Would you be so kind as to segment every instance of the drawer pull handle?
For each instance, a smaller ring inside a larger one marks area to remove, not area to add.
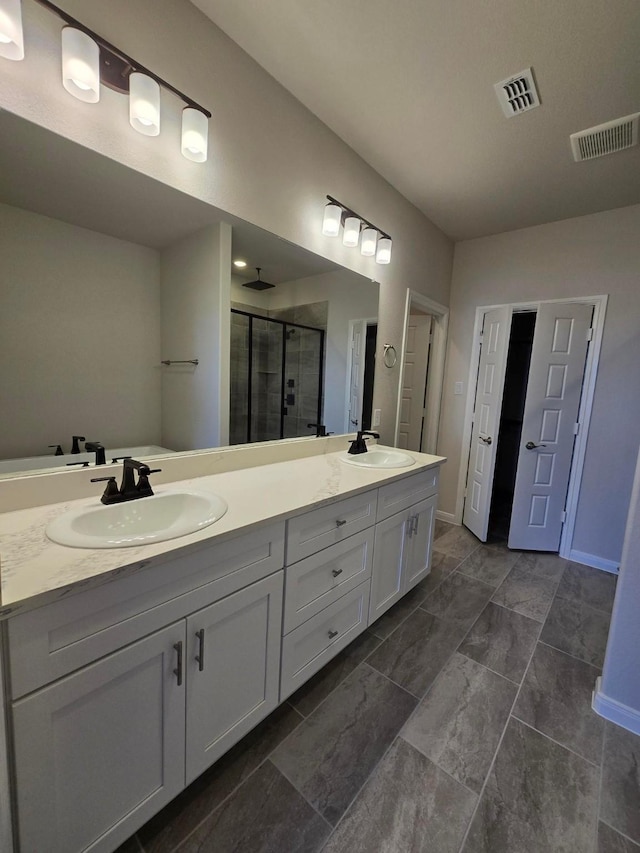
[[[332,572],[332,574],[334,578],[339,576],[339,575],[343,573],[343,570],[341,569],[333,569]]]
[[[174,650],[177,652],[177,667],[172,671],[177,677],[177,685],[178,687],[182,686],[183,678],[183,645],[181,641],[173,645]]]
[[[201,673],[204,669],[204,632],[205,634],[204,628],[196,632],[196,636],[199,642],[199,652],[195,659],[198,663],[198,668]]]
[[[346,519],[342,520],[336,520],[336,526],[339,527],[340,527],[346,524],[347,523]]]
[[[339,632],[336,630],[329,630],[328,633],[329,640],[335,638],[338,634]]]

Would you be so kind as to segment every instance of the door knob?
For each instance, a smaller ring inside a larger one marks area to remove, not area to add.
[[[525,445],[526,449],[530,450],[535,449],[539,447],[546,447],[546,445],[544,444],[536,444],[532,441],[528,441]]]
[[[480,435],[479,436],[480,441],[481,441],[487,445],[491,445],[492,443],[492,439],[489,435],[489,437],[484,437]]]

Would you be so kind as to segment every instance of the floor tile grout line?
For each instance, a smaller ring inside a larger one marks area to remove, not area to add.
[[[640,843],[632,838],[628,835],[612,826],[609,822],[606,821],[599,817],[599,822],[607,826],[611,830],[615,833],[619,835],[626,840],[627,840],[640,849]]]
[[[562,649],[557,648],[549,643],[542,640],[538,640],[538,644],[544,646],[581,663],[594,669],[599,671],[600,675],[602,672],[602,668],[595,664],[578,657]]]
[[[490,765],[488,769],[474,809],[467,825],[458,853],[462,853],[483,797],[488,781],[492,774],[496,759],[501,747],[519,697],[535,652],[538,640],[536,639],[523,674],[522,679],[516,691],[515,696],[504,726]],[[541,625],[538,635],[539,638],[543,625]]]
[[[402,734],[402,728],[396,737],[396,740],[400,739],[446,775],[457,785],[463,788],[477,799],[479,796],[478,792],[469,787],[466,783],[462,782],[454,777],[448,770],[443,767],[435,760],[429,756],[424,754],[419,748],[407,740]]]
[[[574,749],[552,737],[547,733],[535,727],[535,726],[518,716],[518,714],[512,711],[511,716],[528,728],[565,750],[591,765],[596,769],[600,769],[600,762],[589,759],[579,753]]]
[[[584,606],[604,615],[608,616],[610,618],[612,614],[612,610],[605,610],[594,605],[577,598],[570,597],[566,595],[559,595],[556,590],[556,597],[561,599],[567,601]],[[595,572],[600,570],[594,569]]]

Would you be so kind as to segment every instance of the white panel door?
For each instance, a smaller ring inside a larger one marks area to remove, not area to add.
[[[405,575],[403,588],[405,592],[414,587],[430,573],[431,565],[433,538],[438,496],[435,495],[411,507],[409,522],[410,539],[405,568]]]
[[[366,336],[366,320],[356,320],[351,323],[350,358],[348,414],[345,432],[351,432],[362,429],[362,416],[364,383]]]
[[[482,542],[486,541],[488,528],[498,432],[501,410],[512,311],[509,305],[485,313],[477,385],[463,522]]]
[[[397,601],[404,595],[403,583],[406,554],[409,545],[408,541],[409,527],[408,523],[410,511],[406,510],[390,517],[376,524],[369,618],[369,623],[374,622]]]
[[[512,548],[531,550],[558,551],[575,437],[574,427],[577,421],[593,306],[576,303],[547,303],[540,306],[537,316],[525,406],[508,545]]]
[[[432,319],[431,315],[410,315],[407,330],[407,339],[405,347],[398,447],[420,452],[422,440],[426,383],[431,335]]]

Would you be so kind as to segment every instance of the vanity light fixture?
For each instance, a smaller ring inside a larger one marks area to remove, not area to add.
[[[24,59],[24,44],[22,23],[21,6],[20,0],[0,0],[0,56],[17,61]]]
[[[62,31],[61,39],[62,43],[62,80],[64,88],[72,95],[83,102],[92,103],[98,102],[100,97],[100,51],[97,43],[83,31],[70,26],[65,26]]]
[[[389,235],[351,209],[331,196],[327,195],[328,202],[325,206],[322,230],[324,236],[338,236],[341,224],[343,227],[343,245],[350,247],[355,247],[360,243],[361,254],[366,257],[371,257],[375,255],[376,262],[382,264],[390,264],[392,240]]]
[[[97,103],[100,98],[100,86],[104,85],[119,93],[130,95],[129,111],[130,123],[135,130],[147,136],[157,136],[160,132],[160,89],[164,88],[175,95],[186,104],[182,114],[182,134],[181,147],[183,155],[191,161],[202,162],[207,161],[209,111],[48,0],[34,0],[61,18],[65,25],[62,31],[62,79],[64,88],[77,99],[87,103]],[[0,56],[20,61],[24,56],[21,5],[21,0],[0,0]]]
[[[343,208],[338,204],[331,201],[325,206],[322,231],[323,235],[333,237],[338,236],[342,220]]]
[[[378,233],[376,229],[372,227],[367,226],[362,230],[361,239],[361,254],[364,256],[374,256],[376,252]]]
[[[129,77],[130,94],[129,92],[130,122],[133,128],[144,135],[155,136],[160,133],[160,88],[158,83],[152,78],[147,75],[134,70]]]
[[[376,255],[376,262],[380,264],[389,264],[391,259],[392,241],[391,237],[384,236],[379,239]]]

